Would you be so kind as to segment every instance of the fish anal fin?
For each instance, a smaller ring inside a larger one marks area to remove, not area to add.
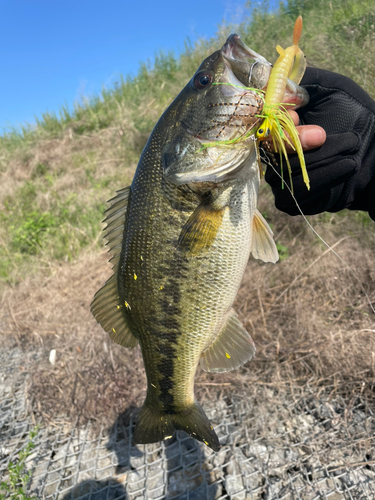
[[[218,438],[209,420],[200,406],[197,402],[172,414],[167,414],[158,408],[146,402],[142,407],[140,412],[133,436],[134,443],[139,444],[145,444],[157,442],[172,437],[176,430],[182,430],[188,433],[192,437],[204,443],[215,451],[219,451],[220,445]]]
[[[210,346],[203,353],[200,359],[200,364],[203,370],[216,373],[231,371],[239,367],[254,357],[256,349],[253,340],[239,319],[234,309],[230,309],[226,317],[219,334]]]
[[[190,216],[181,231],[178,242],[178,248],[189,251],[194,254],[197,254],[209,248],[213,243],[221,226],[225,210],[225,207],[217,209],[203,201],[194,211]]]
[[[104,230],[104,236],[108,242],[109,250],[113,255],[110,261],[113,263],[113,268],[114,274],[109,278],[105,284],[95,295],[90,307],[92,313],[96,320],[109,335],[113,341],[125,347],[132,348],[136,346],[138,342],[137,338],[131,333],[127,326],[123,312],[124,305],[121,305],[117,286],[117,273],[124,232],[125,221],[127,209],[131,193],[129,186],[117,192],[117,195],[109,201],[110,207],[105,211],[106,217],[103,222],[107,224]]]
[[[275,243],[273,239],[273,233],[268,224],[258,210],[256,210],[253,218],[252,237],[252,244],[251,251],[254,258],[260,259],[266,262],[270,262],[274,263],[278,261],[279,257],[278,251]]]

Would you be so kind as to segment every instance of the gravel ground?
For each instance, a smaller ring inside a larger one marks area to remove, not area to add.
[[[58,419],[50,425],[42,424],[35,440],[36,446],[25,464],[32,475],[29,488],[29,493],[43,499],[79,499],[83,500],[126,499],[131,500],[168,498],[253,500],[296,499],[311,500],[328,498],[332,500],[357,499],[375,499],[375,458],[374,453],[375,417],[370,405],[360,396],[349,401],[339,397],[330,397],[324,390],[317,394],[305,386],[301,392],[266,388],[255,398],[232,400],[226,397],[205,408],[214,425],[223,448],[217,454],[181,432],[165,443],[133,447],[131,440],[133,417],[127,413],[121,414],[111,426],[76,426],[64,419]],[[30,363],[38,363],[44,352],[41,348],[26,354],[18,347],[15,345],[3,348],[0,358],[0,477],[6,481],[8,463],[27,442],[29,432],[36,424],[28,410],[25,387],[29,374],[26,368]]]

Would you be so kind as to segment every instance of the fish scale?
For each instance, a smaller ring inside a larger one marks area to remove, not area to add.
[[[194,376],[203,350],[208,347],[236,296],[250,252],[251,244],[251,220],[256,207],[256,198],[259,182],[259,170],[255,157],[246,170],[247,184],[240,178],[226,187],[231,190],[230,203],[225,212],[221,227],[209,253],[197,256],[176,248],[181,229],[200,202],[198,196],[188,211],[182,211],[172,206],[168,199],[185,198],[178,186],[171,185],[166,196],[163,187],[163,166],[159,152],[165,138],[156,130],[150,139],[150,143],[140,161],[139,167],[131,186],[132,195],[128,210],[130,224],[126,232],[127,236],[120,259],[121,265],[118,280],[120,300],[128,302],[132,307],[125,310],[125,315],[131,325],[135,323],[145,365],[148,383],[146,404],[169,414],[175,414],[194,403]],[[135,272],[138,280],[131,279]]]
[[[95,295],[91,308],[94,316],[114,341],[126,347],[134,347],[139,341],[147,377],[147,395],[139,415],[133,438],[136,443],[150,443],[171,437],[176,430],[183,430],[217,451],[221,446],[210,422],[194,397],[194,378],[199,363],[204,370],[214,373],[233,370],[252,358],[255,352],[254,343],[232,307],[250,254],[267,262],[276,262],[278,255],[270,228],[257,209],[260,170],[255,146],[249,133],[257,120],[254,111],[259,109],[259,93],[245,87],[249,83],[237,79],[236,75],[258,74],[264,79],[264,71],[253,71],[255,53],[242,44],[237,36],[231,36],[223,47],[203,62],[192,79],[164,113],[152,132],[142,153],[131,187],[118,192],[107,212],[105,233],[113,255],[113,275]],[[237,134],[247,134],[248,138],[234,147],[213,144],[207,149],[203,144],[219,133],[222,140],[232,140]],[[223,112],[229,117],[227,126],[219,119]],[[234,55],[244,58],[237,69]],[[217,122],[217,130],[211,126]]]

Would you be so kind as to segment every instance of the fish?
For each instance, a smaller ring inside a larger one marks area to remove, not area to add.
[[[92,314],[113,341],[130,349],[140,344],[147,378],[147,393],[133,433],[133,441],[137,444],[154,443],[171,437],[179,429],[218,452],[220,442],[210,421],[194,395],[194,377],[199,364],[206,372],[221,373],[236,369],[253,358],[256,348],[233,306],[250,254],[255,258],[274,263],[279,259],[271,228],[256,207],[261,176],[253,134],[249,134],[260,122],[259,114],[264,104],[260,91],[266,87],[271,69],[269,62],[244,44],[238,35],[232,34],[221,48],[207,57],[187,84],[161,116],[150,136],[142,153],[131,185],[118,191],[106,212],[104,235],[112,254],[113,274],[95,295],[91,307]],[[286,90],[287,98],[298,104],[306,97],[304,91],[293,83]],[[232,146],[226,145],[240,136],[248,137]]]

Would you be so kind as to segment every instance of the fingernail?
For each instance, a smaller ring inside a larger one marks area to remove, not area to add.
[[[323,130],[319,129],[312,129],[305,132],[301,141],[303,145],[303,147],[308,148],[314,148],[320,146],[324,143],[325,139],[325,133]]]

